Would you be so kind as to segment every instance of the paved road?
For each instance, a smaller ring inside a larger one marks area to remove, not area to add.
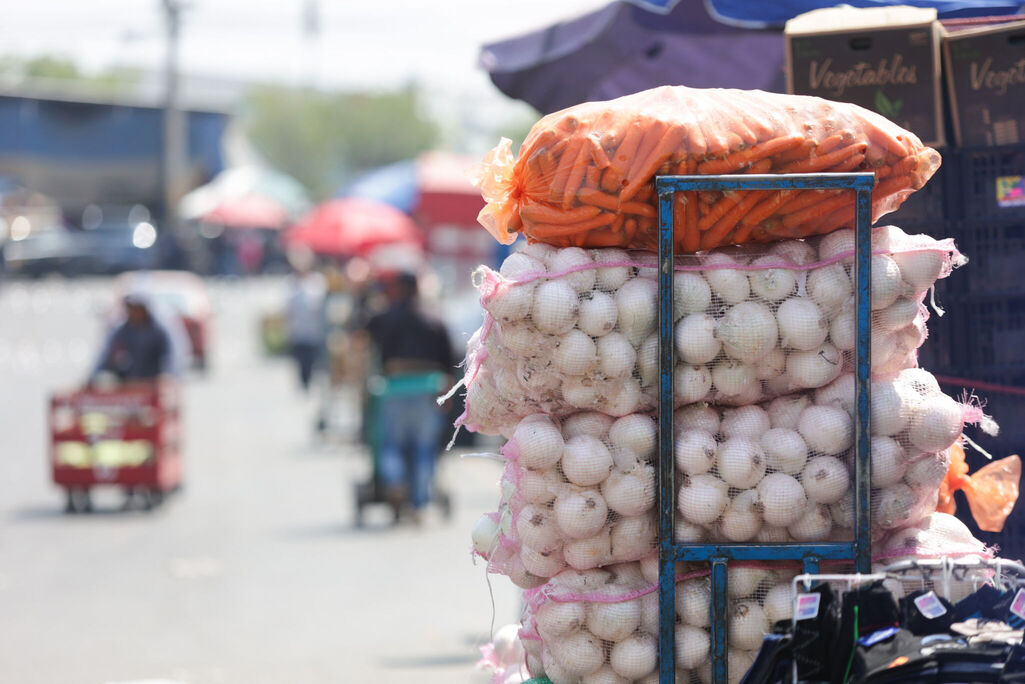
[[[449,525],[432,516],[422,528],[387,529],[383,510],[367,531],[353,528],[352,484],[367,474],[366,458],[356,445],[316,443],[309,430],[316,404],[298,395],[289,365],[261,358],[256,345],[256,316],[279,301],[280,282],[211,283],[216,305],[215,345],[210,376],[190,379],[186,391],[187,482],[184,491],[155,513],[120,512],[116,493],[96,501],[103,509],[89,516],[64,516],[61,493],[50,484],[45,458],[45,401],[48,391],[80,380],[99,342],[98,313],[107,301],[107,280],[5,284],[0,290],[0,682],[79,684],[160,680],[187,683],[451,682],[469,680],[477,651],[492,626],[492,604],[482,566],[470,562],[468,532],[478,514],[496,505],[498,464],[480,459],[446,458],[440,475],[455,494],[455,514]],[[493,579],[497,627],[516,619],[520,598],[506,579]]]

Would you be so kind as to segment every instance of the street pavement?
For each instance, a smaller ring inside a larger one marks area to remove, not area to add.
[[[355,529],[353,487],[370,472],[366,452],[343,435],[328,441],[316,439],[312,430],[318,399],[302,396],[288,361],[263,357],[258,346],[258,316],[283,301],[284,282],[269,280],[209,283],[216,308],[210,373],[187,379],[184,400],[186,486],[154,512],[122,511],[120,492],[101,492],[92,515],[64,515],[62,494],[50,481],[46,452],[46,402],[49,392],[79,383],[94,360],[101,340],[100,313],[110,300],[108,279],[0,283],[0,683],[95,684],[161,681],[175,684],[369,682],[471,682],[475,663],[491,629],[517,620],[521,598],[506,578],[491,577],[494,607],[483,565],[470,559],[469,531],[477,517],[497,504],[500,465],[492,460],[446,455],[438,477],[452,492],[455,510],[449,523],[433,510],[421,526],[390,527],[385,509],[368,510],[367,529]],[[351,404],[339,415],[353,418]]]

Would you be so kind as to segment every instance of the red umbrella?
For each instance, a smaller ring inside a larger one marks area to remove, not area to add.
[[[287,220],[287,212],[279,203],[259,195],[248,195],[225,200],[199,218],[204,222],[231,227],[250,228],[282,228]]]
[[[286,242],[305,245],[317,253],[347,256],[363,256],[376,247],[388,244],[422,244],[424,240],[423,232],[407,215],[389,205],[374,201],[356,198],[345,198],[328,201],[318,206],[289,230],[286,236]]]

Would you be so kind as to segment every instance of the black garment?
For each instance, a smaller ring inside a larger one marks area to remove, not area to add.
[[[452,348],[447,330],[440,321],[421,310],[414,301],[405,301],[394,305],[385,311],[371,318],[367,326],[371,336],[380,353],[382,366],[387,367],[389,362],[395,360],[423,362],[445,372],[451,371],[455,364]]]
[[[840,624],[840,600],[833,588],[824,582],[804,593],[816,593],[820,595],[819,611],[816,617],[804,620],[797,621],[793,638],[793,657],[798,666],[798,676],[801,681],[824,681],[829,679],[830,673],[829,663],[833,655],[831,651],[835,642]]]
[[[1000,619],[1004,617],[996,607],[1002,596],[1002,592],[991,585],[982,585],[978,590],[961,600],[955,606],[953,622],[960,622],[972,618]]]
[[[942,596],[936,595],[936,597],[946,610],[944,614],[931,619],[923,615],[914,601],[918,598],[927,594],[929,590],[921,589],[901,598],[899,602],[902,626],[917,636],[947,632],[954,620],[954,606]]]
[[[302,343],[296,342],[291,345],[291,349],[292,355],[296,362],[298,367],[301,385],[304,390],[308,390],[310,385],[319,347],[315,344],[311,343]]]
[[[137,325],[127,321],[117,328],[109,340],[97,369],[115,373],[121,380],[144,379],[152,379],[163,373],[169,372],[171,364],[171,349],[169,336],[162,326],[151,318],[148,322]]]
[[[900,613],[892,593],[884,586],[882,581],[875,581],[855,588],[842,595],[840,624],[831,648],[829,663],[830,681],[836,684],[840,684],[844,682],[856,640],[884,628],[900,626]]]

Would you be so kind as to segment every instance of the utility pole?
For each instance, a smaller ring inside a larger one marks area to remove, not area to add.
[[[163,118],[163,161],[162,174],[165,228],[175,234],[179,232],[177,205],[185,190],[187,163],[187,121],[180,105],[178,57],[180,30],[180,16],[184,6],[181,0],[162,0],[167,32],[165,75],[165,96]]]
[[[321,85],[321,68],[320,64],[321,58],[321,40],[320,9],[318,0],[306,0],[303,10],[302,19],[302,34],[307,44],[305,50],[308,61],[308,70],[306,76],[310,90],[317,90]]]

